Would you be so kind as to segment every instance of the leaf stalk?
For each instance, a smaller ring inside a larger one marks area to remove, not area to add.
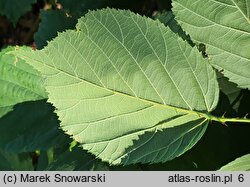
[[[216,121],[221,123],[224,124],[227,122],[238,123],[250,123],[250,119],[246,118],[228,118],[222,117],[210,116],[209,120],[210,119],[212,121]]]

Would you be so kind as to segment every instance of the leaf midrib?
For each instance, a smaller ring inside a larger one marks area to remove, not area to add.
[[[143,69],[141,67],[137,62],[133,55],[130,52],[127,48],[119,39],[115,37],[111,31],[98,19],[92,13],[92,15],[97,22],[115,39],[127,52],[129,55],[131,57],[138,67],[142,72],[150,84],[151,86],[155,91],[162,101],[164,105],[165,104],[166,104],[164,100],[158,91],[154,86],[153,84],[145,73]],[[183,96],[178,87],[170,75],[168,71],[165,66],[164,66],[162,61],[161,61],[159,57],[143,32],[136,22],[133,17],[130,16],[130,17],[137,27],[152,51],[160,63],[159,63],[163,68],[167,74],[170,80],[176,89],[178,94],[179,94],[181,98],[189,108],[191,110],[193,109],[188,103]],[[165,38],[164,37],[161,32],[161,35],[165,40]],[[111,15],[114,15],[112,14],[114,13],[110,12]],[[162,28],[158,29],[161,31],[161,29]]]
[[[182,108],[169,105],[164,105],[164,104],[138,97],[135,97],[128,94],[111,89],[106,87],[102,87],[93,82],[77,77],[76,76],[71,74],[51,65],[44,63],[41,61],[34,59],[30,58],[29,55],[27,56],[17,52],[19,56],[25,60],[29,61],[31,60],[36,61],[36,62],[46,66],[56,71],[58,71],[64,74],[80,81],[85,83],[110,92],[114,94],[122,95],[123,96],[141,101],[147,103],[152,104],[158,107],[161,107],[173,110],[179,112],[177,111],[182,112],[188,114],[193,114],[199,116],[199,117],[202,116],[208,119],[208,117],[207,113],[195,111],[196,110],[190,110]],[[34,67],[40,72],[41,72],[38,68]],[[47,57],[47,54],[46,53],[42,53],[45,54]]]

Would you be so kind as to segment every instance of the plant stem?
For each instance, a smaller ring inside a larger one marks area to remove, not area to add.
[[[244,118],[230,118],[220,117],[210,116],[210,120],[212,121],[216,121],[221,123],[224,124],[227,122],[240,123],[250,123],[250,119]]]

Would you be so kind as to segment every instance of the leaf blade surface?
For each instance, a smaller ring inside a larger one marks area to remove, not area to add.
[[[0,117],[1,117],[13,109],[11,108],[16,104],[27,101],[32,101],[39,100],[43,99],[47,97],[47,95],[43,86],[43,80],[39,72],[32,67],[32,66],[28,64],[23,60],[16,58],[12,54],[8,54],[15,50],[13,47],[10,47],[5,49],[0,52],[0,91],[1,89],[0,96]]]
[[[206,128],[207,119],[205,113],[214,109],[218,100],[218,85],[215,74],[212,68],[202,57],[198,50],[192,47],[159,22],[137,15],[128,11],[119,11],[111,9],[90,12],[78,22],[76,31],[67,31],[62,33],[42,50],[33,52],[16,51],[17,55],[29,62],[45,76],[46,89],[49,94],[49,100],[57,109],[57,113],[61,122],[61,127],[86,149],[100,158],[113,164],[122,164],[127,148],[134,146],[134,140],[142,141],[138,138],[146,132],[155,132],[159,130],[181,126],[193,121],[192,128],[198,128],[200,123],[195,121],[204,120],[202,129]],[[181,145],[177,155],[173,150],[168,153],[171,159],[181,154],[194,145],[201,137],[194,139],[190,136],[184,140],[190,143]],[[155,160],[151,156],[144,162],[164,161],[168,159]],[[180,135],[189,133],[187,129],[179,131]],[[136,162],[136,157],[126,164]],[[197,131],[196,133],[202,135],[205,131]],[[138,159],[139,163],[145,161]]]
[[[243,1],[239,0],[218,0],[212,1],[200,0],[196,1],[174,0],[173,5],[173,10],[178,21],[195,42],[200,43],[204,43],[206,46],[206,51],[213,66],[219,70],[227,77],[241,88],[250,88],[250,53],[249,55],[250,47],[250,29],[249,8],[250,0]]]

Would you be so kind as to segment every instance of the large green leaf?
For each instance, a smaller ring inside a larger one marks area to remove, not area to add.
[[[15,25],[20,17],[21,16],[29,10],[31,9],[31,4],[35,3],[38,0],[0,0],[0,14],[6,15],[8,19],[12,21]]]
[[[206,46],[207,53],[214,67],[222,71],[225,76],[242,88],[246,88],[250,89],[250,15],[250,0],[195,0],[197,1],[189,0],[173,0],[173,10],[178,21],[187,33],[191,35],[192,39],[198,43],[204,43]]]
[[[229,163],[221,168],[220,167],[220,171],[250,171],[250,154],[246,154],[248,155],[245,155]]]
[[[0,118],[8,112],[11,111],[13,106],[18,103],[29,101],[39,100],[48,97],[43,86],[43,80],[41,76],[38,71],[24,61],[25,60],[17,59],[16,57],[9,53],[14,50],[14,47],[10,47],[5,49],[0,52],[0,110]]]
[[[81,143],[83,147],[103,160],[108,161],[112,164],[143,162],[159,162],[166,161],[180,155],[189,149],[199,140],[207,126],[208,120],[207,112],[212,111],[217,105],[219,91],[215,73],[210,64],[206,62],[196,48],[193,48],[161,23],[135,14],[129,11],[121,11],[110,9],[89,12],[85,17],[80,19],[75,30],[62,33],[42,50],[30,52],[19,50],[15,52],[18,56],[26,60],[42,73],[45,78],[45,85],[49,95],[49,101],[57,108],[56,112],[61,122],[61,127],[77,141]]]

